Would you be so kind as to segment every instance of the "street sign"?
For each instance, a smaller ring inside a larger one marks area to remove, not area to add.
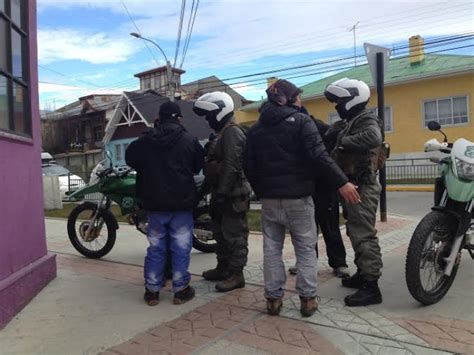
[[[368,62],[369,67],[371,72],[374,85],[376,85],[377,81],[377,64],[376,55],[378,52],[383,53],[384,64],[383,66],[385,70],[388,66],[391,53],[391,50],[387,48],[375,45],[368,43],[364,43],[364,48]]]

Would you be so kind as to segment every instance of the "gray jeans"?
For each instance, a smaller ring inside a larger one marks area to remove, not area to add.
[[[283,297],[283,287],[286,281],[286,272],[282,257],[286,229],[289,229],[296,256],[296,266],[298,270],[296,284],[296,290],[301,297],[311,298],[317,296],[317,259],[315,249],[317,241],[317,230],[314,217],[314,204],[311,196],[298,199],[262,199],[262,230],[264,238],[264,270],[265,298],[270,299],[278,299]]]

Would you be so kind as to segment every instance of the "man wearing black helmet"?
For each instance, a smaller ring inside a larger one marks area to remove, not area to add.
[[[378,284],[378,280],[381,275],[382,262],[380,248],[375,227],[377,206],[381,187],[376,177],[378,157],[382,143],[382,122],[378,117],[365,108],[370,98],[370,88],[362,81],[344,78],[328,85],[324,94],[329,101],[336,104],[335,107],[342,120],[333,125],[326,134],[326,138],[335,146],[332,155],[338,164],[348,177],[350,181],[357,185],[361,199],[361,203],[354,205],[346,204],[345,208],[347,219],[347,233],[350,238],[355,254],[356,273],[350,277],[342,280],[342,286],[359,289],[355,293],[346,297],[344,302],[349,306],[363,306],[382,303],[382,297]]]
[[[243,153],[245,148],[246,136],[244,132],[234,121],[234,104],[232,98],[225,92],[211,92],[203,95],[196,100],[193,107],[194,113],[205,117],[210,127],[218,134],[210,143],[204,169],[205,185],[210,186],[211,198],[211,204],[210,213],[212,218],[214,236],[217,243],[217,264],[216,268],[203,272],[203,276],[206,280],[217,281],[216,290],[220,292],[225,292],[246,286],[243,271],[247,263],[248,247],[248,231],[247,212],[249,208],[250,185],[244,175],[242,167]]]

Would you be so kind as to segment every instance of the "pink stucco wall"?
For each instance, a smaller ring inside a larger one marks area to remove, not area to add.
[[[41,162],[40,156],[41,150],[41,143],[38,96],[37,44],[36,34],[36,0],[27,1],[29,5],[30,89],[33,137],[29,142],[6,137],[0,133],[0,329],[43,287],[54,277],[56,272],[54,256],[47,253],[45,234],[43,204]]]

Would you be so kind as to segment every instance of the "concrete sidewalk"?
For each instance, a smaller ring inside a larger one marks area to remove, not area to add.
[[[198,297],[183,306],[171,305],[172,295],[168,289],[161,293],[160,305],[153,307],[146,306],[143,301],[143,256],[147,244],[145,238],[131,227],[120,225],[116,247],[102,261],[83,258],[71,247],[67,238],[65,220],[46,220],[49,250],[58,254],[58,278],[47,287],[0,333],[0,354],[95,354],[103,352],[107,354],[180,354],[191,353],[214,354],[289,354],[417,354],[474,353],[474,301],[471,296],[474,290],[472,261],[465,254],[456,279],[447,296],[438,304],[423,308],[409,296],[404,279],[404,267],[407,244],[416,225],[417,220],[390,215],[389,222],[378,226],[384,261],[384,274],[380,282],[385,302],[376,306],[357,308],[346,308],[341,300],[351,291],[340,287],[339,279],[334,278],[327,264],[324,245],[320,240],[319,289],[322,300],[318,312],[312,317],[303,319],[299,312],[299,300],[294,291],[295,276],[288,276],[284,306],[281,317],[266,316],[263,294],[262,255],[262,240],[259,234],[250,235],[249,262],[245,270],[248,285],[243,289],[224,294],[214,293],[214,285],[200,278],[201,271],[215,265],[215,255],[193,251],[191,270]],[[293,249],[289,237],[285,243],[284,260],[288,266],[294,263]],[[348,261],[352,265],[353,253],[346,238]]]

